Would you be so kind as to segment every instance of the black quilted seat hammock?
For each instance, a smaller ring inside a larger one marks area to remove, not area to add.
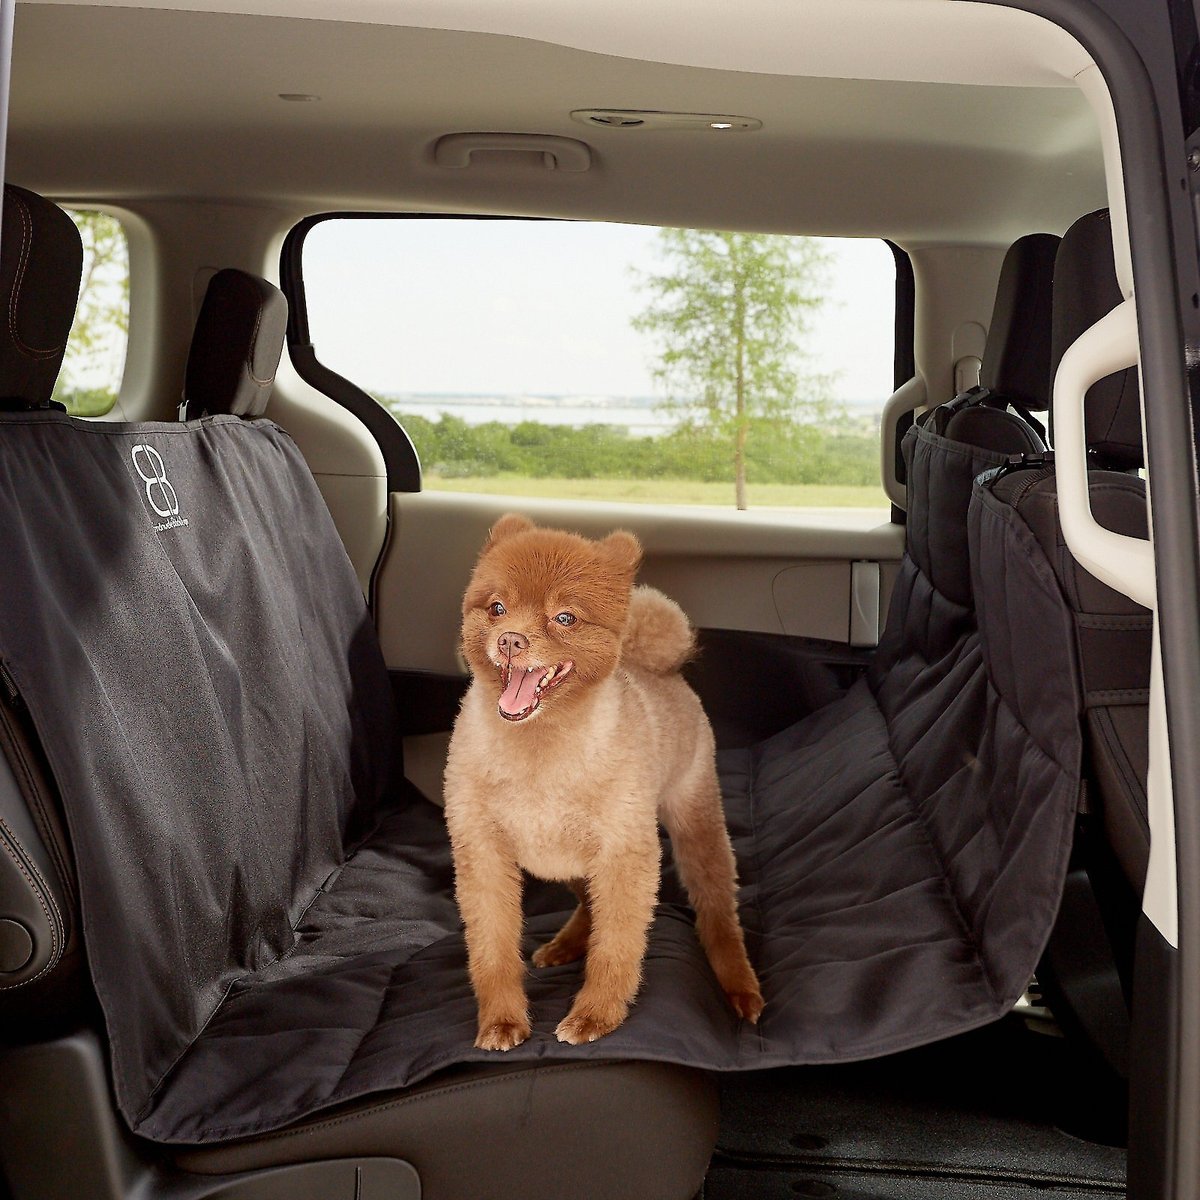
[[[358,584],[311,476],[291,440],[272,423],[219,416],[185,424],[88,424],[55,412],[0,414],[0,656],[37,728],[62,793],[77,863],[89,969],[108,1025],[118,1106],[135,1132],[159,1142],[207,1143],[276,1128],[341,1101],[408,1084],[452,1063],[490,1057],[473,1049],[474,1017],[441,814],[401,780],[389,683]],[[953,1034],[1002,1016],[1025,988],[1051,926],[1062,884],[1079,786],[1078,689],[1067,612],[1029,531],[970,481],[1002,458],[915,429],[907,440],[915,522],[874,670],[842,699],[759,746],[725,756],[721,766],[743,884],[743,915],[768,1004],[758,1027],[738,1023],[710,975],[668,863],[640,998],[624,1027],[591,1047],[562,1047],[552,1035],[580,982],[579,964],[530,974],[535,1036],[504,1059],[652,1058],[726,1070],[868,1058]],[[554,930],[574,902],[566,889],[531,883],[527,950]],[[1022,628],[1007,630],[1008,589],[1020,578]],[[989,625],[986,647],[977,629],[976,608]]]

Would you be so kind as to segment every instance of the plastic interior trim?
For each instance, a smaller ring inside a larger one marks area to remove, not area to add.
[[[1091,512],[1087,470],[1084,399],[1089,388],[1103,378],[1138,363],[1138,332],[1134,301],[1129,298],[1085,332],[1064,354],[1055,378],[1053,397],[1059,506],[1064,537],[1072,553],[1087,570],[1109,586],[1152,610],[1157,606],[1152,542],[1119,534],[1100,526]]]
[[[898,429],[900,418],[927,403],[927,390],[923,377],[917,374],[897,389],[884,404],[881,416],[881,479],[884,490],[891,502],[900,509],[906,510],[907,498],[905,483],[899,478],[897,470]]]
[[[1131,296],[1082,334],[1065,353],[1055,378],[1053,400],[1056,437],[1055,463],[1061,524],[1067,547],[1085,569],[1115,590],[1156,612],[1153,643],[1149,707],[1149,761],[1147,792],[1151,832],[1151,854],[1142,909],[1169,946],[1179,947],[1179,919],[1173,795],[1161,653],[1153,541],[1118,534],[1101,526],[1092,515],[1087,470],[1084,399],[1090,387],[1101,379],[1137,364],[1139,345],[1135,301]]]

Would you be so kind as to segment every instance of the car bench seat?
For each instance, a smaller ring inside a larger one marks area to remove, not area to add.
[[[965,511],[973,479],[1007,454],[917,426],[905,438],[912,523],[885,635],[868,677],[827,708],[720,764],[729,821],[742,876],[742,916],[768,1005],[757,1027],[736,1020],[705,961],[666,847],[663,884],[638,1001],[625,1024],[595,1045],[563,1047],[551,1033],[579,985],[579,963],[531,974],[534,1036],[502,1058],[472,1048],[474,1020],[443,815],[402,780],[389,682],[360,589],[303,458],[278,426],[222,414],[185,424],[89,424],[49,410],[0,413],[0,644],[10,704],[36,731],[68,821],[90,977],[103,1015],[114,1097],[144,1164],[172,1164],[161,1194],[228,1197],[333,1194],[332,1187],[405,1191],[401,1178],[428,1132],[421,1185],[430,1196],[463,1192],[479,1196],[562,1194],[582,1161],[586,1195],[687,1195],[699,1182],[716,1127],[704,1076],[665,1063],[732,1070],[875,1057],[960,1032],[1002,1017],[1024,991],[1058,909],[1080,789],[1080,684],[1068,606],[1047,570],[1020,594],[1022,617],[1045,636],[1036,662],[1001,637],[985,647],[975,613],[1017,611],[1008,583],[1039,545],[1018,523]],[[17,1048],[0,1060],[0,1150],[21,1169],[22,1200],[69,1160],[54,1123],[22,1117],[39,1061],[80,1064],[77,1079],[96,1078],[95,1040],[79,1035]],[[565,889],[539,884],[527,889],[528,950],[560,924],[575,901]],[[969,420],[1030,439],[999,406],[966,403]],[[1022,303],[993,321],[998,338],[1024,336]],[[127,1187],[118,1168],[115,1195],[155,1193],[151,1176]],[[463,1112],[455,1138],[429,1112]],[[552,1166],[542,1164],[547,1129],[560,1139]],[[496,1095],[507,1118],[499,1128],[483,1095]]]
[[[34,411],[0,414],[0,650],[12,693],[39,735],[70,826],[88,967],[106,1027],[113,1091],[125,1125],[160,1157],[200,1170],[314,1170],[309,1153],[357,1153],[417,1113],[425,1086],[433,1103],[509,1086],[523,1097],[515,1122],[462,1121],[481,1162],[469,1185],[476,1196],[513,1191],[491,1151],[525,1167],[545,1144],[525,1116],[555,1107],[567,1133],[557,1190],[572,1157],[605,1166],[585,1179],[588,1194],[684,1193],[698,1182],[715,1128],[701,1076],[654,1063],[740,1069],[874,1057],[950,1035],[1001,1017],[1023,992],[1055,916],[1079,792],[1078,676],[1065,632],[1036,664],[984,655],[972,600],[1001,584],[1032,543],[1002,529],[976,545],[964,515],[972,479],[1006,456],[917,427],[905,438],[913,523],[883,642],[868,678],[811,718],[721,763],[728,817],[743,876],[742,916],[768,1005],[757,1027],[736,1020],[707,965],[666,847],[663,884],[638,1002],[621,1028],[591,1046],[563,1047],[552,1035],[579,984],[579,963],[530,974],[534,1035],[484,1081],[437,1075],[497,1058],[471,1046],[475,1026],[443,815],[402,780],[389,681],[357,581],[299,452],[278,426],[222,414],[195,422],[116,426]],[[623,1104],[619,1082],[611,1100],[631,1121],[617,1130],[579,1123],[601,1080],[661,1081],[663,1098]],[[573,901],[566,888],[529,886],[526,951],[560,925]],[[1024,600],[1038,628],[1068,630],[1070,619],[1058,590],[1036,588]],[[21,1095],[22,1065],[44,1045],[4,1056],[4,1094]],[[22,1156],[21,1119],[15,1103],[0,1124],[0,1147]],[[659,1131],[634,1127],[656,1106],[670,1118]],[[84,1043],[55,1043],[81,1060]]]
[[[259,1144],[247,1138],[218,1158],[209,1147],[179,1153],[129,1134],[114,1105],[107,1033],[81,959],[83,942],[97,955],[111,914],[93,910],[88,935],[81,937],[75,868],[54,779],[24,697],[0,659],[0,926],[0,999],[5,1047],[0,1054],[0,1158],[14,1200],[39,1200],[85,1193],[96,1200],[167,1195],[183,1198],[350,1197],[564,1196],[691,1197],[699,1187],[716,1134],[716,1090],[705,1073],[674,1065],[633,1062],[462,1066],[409,1089],[383,1093],[303,1127],[278,1130]],[[79,280],[82,248],[66,214],[29,192],[7,187],[0,250],[0,293],[7,296],[10,319],[0,330],[0,407],[14,414],[0,438],[60,418],[48,410]],[[222,271],[210,282],[189,359],[186,402],[208,413],[261,414],[281,350],[287,309],[277,289],[241,271]],[[171,425],[88,426],[69,422],[95,442],[127,441],[121,480],[164,536],[204,521],[206,537],[219,544],[236,514],[213,507],[201,517],[170,454]],[[121,968],[134,975],[153,970],[163,992],[175,990],[201,949],[160,910],[137,912],[138,936]],[[368,625],[360,594],[345,573],[320,504],[302,487],[296,512],[301,567],[332,560],[339,591],[320,599],[351,604],[357,629]],[[247,857],[230,865],[230,891],[213,897],[221,921],[263,927],[271,920],[260,906],[264,865]],[[308,713],[298,784],[315,786],[333,776],[320,751],[320,708]],[[271,842],[292,838],[298,859],[319,836],[284,806],[273,811],[280,827],[259,830]],[[86,560],[63,565],[85,589],[120,555],[112,546],[86,547]],[[333,712],[392,720],[385,676],[372,702],[333,695]],[[244,694],[236,675],[259,664],[224,659],[207,668],[227,697]],[[92,712],[67,702],[60,712],[40,714],[42,724],[72,723],[87,740]],[[204,873],[169,853],[176,899]],[[138,630],[119,609],[103,618],[126,628],[126,654],[143,652]],[[217,582],[200,601],[217,609],[238,595]],[[65,512],[90,502],[85,488],[58,490]],[[84,788],[103,787],[102,754],[82,780]],[[164,970],[154,945],[174,943],[181,954]],[[149,737],[136,748],[138,757],[173,752]],[[313,638],[330,628],[313,612],[300,615]],[[133,1013],[120,1035],[138,1040],[147,1032]],[[217,553],[214,563],[238,575],[242,564]],[[0,467],[0,488],[20,506],[7,473]],[[247,476],[240,481],[252,506],[259,482]],[[217,806],[199,819],[219,825],[228,813]],[[378,658],[365,634],[358,637],[369,662]],[[360,754],[350,773],[369,771],[368,755]],[[318,554],[309,524],[326,536]],[[182,692],[196,684],[182,676],[171,681]],[[268,1164],[287,1145],[286,1165]],[[173,823],[167,808],[159,811],[164,829]],[[162,569],[142,559],[133,570]],[[224,432],[243,424],[226,415]],[[173,760],[185,771],[187,750]]]

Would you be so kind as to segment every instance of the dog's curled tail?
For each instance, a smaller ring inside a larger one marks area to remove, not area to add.
[[[621,644],[621,662],[656,674],[667,675],[679,670],[692,656],[695,650],[695,636],[688,619],[678,604],[656,589],[644,585],[633,588],[628,617]]]

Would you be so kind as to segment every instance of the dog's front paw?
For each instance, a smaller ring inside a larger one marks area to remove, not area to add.
[[[500,1020],[481,1025],[475,1043],[476,1047],[484,1050],[507,1051],[519,1045],[529,1037],[531,1029],[528,1019],[520,1018],[515,1020]]]
[[[738,1016],[756,1025],[764,1007],[764,1001],[760,991],[755,987],[754,990],[740,991],[730,991],[726,993],[728,1000]]]
[[[602,1011],[590,1008],[580,1010],[574,1009],[559,1024],[556,1029],[556,1037],[561,1042],[576,1045],[593,1042],[611,1032],[621,1024],[626,1014],[626,1008],[622,1006],[608,1011]]]

